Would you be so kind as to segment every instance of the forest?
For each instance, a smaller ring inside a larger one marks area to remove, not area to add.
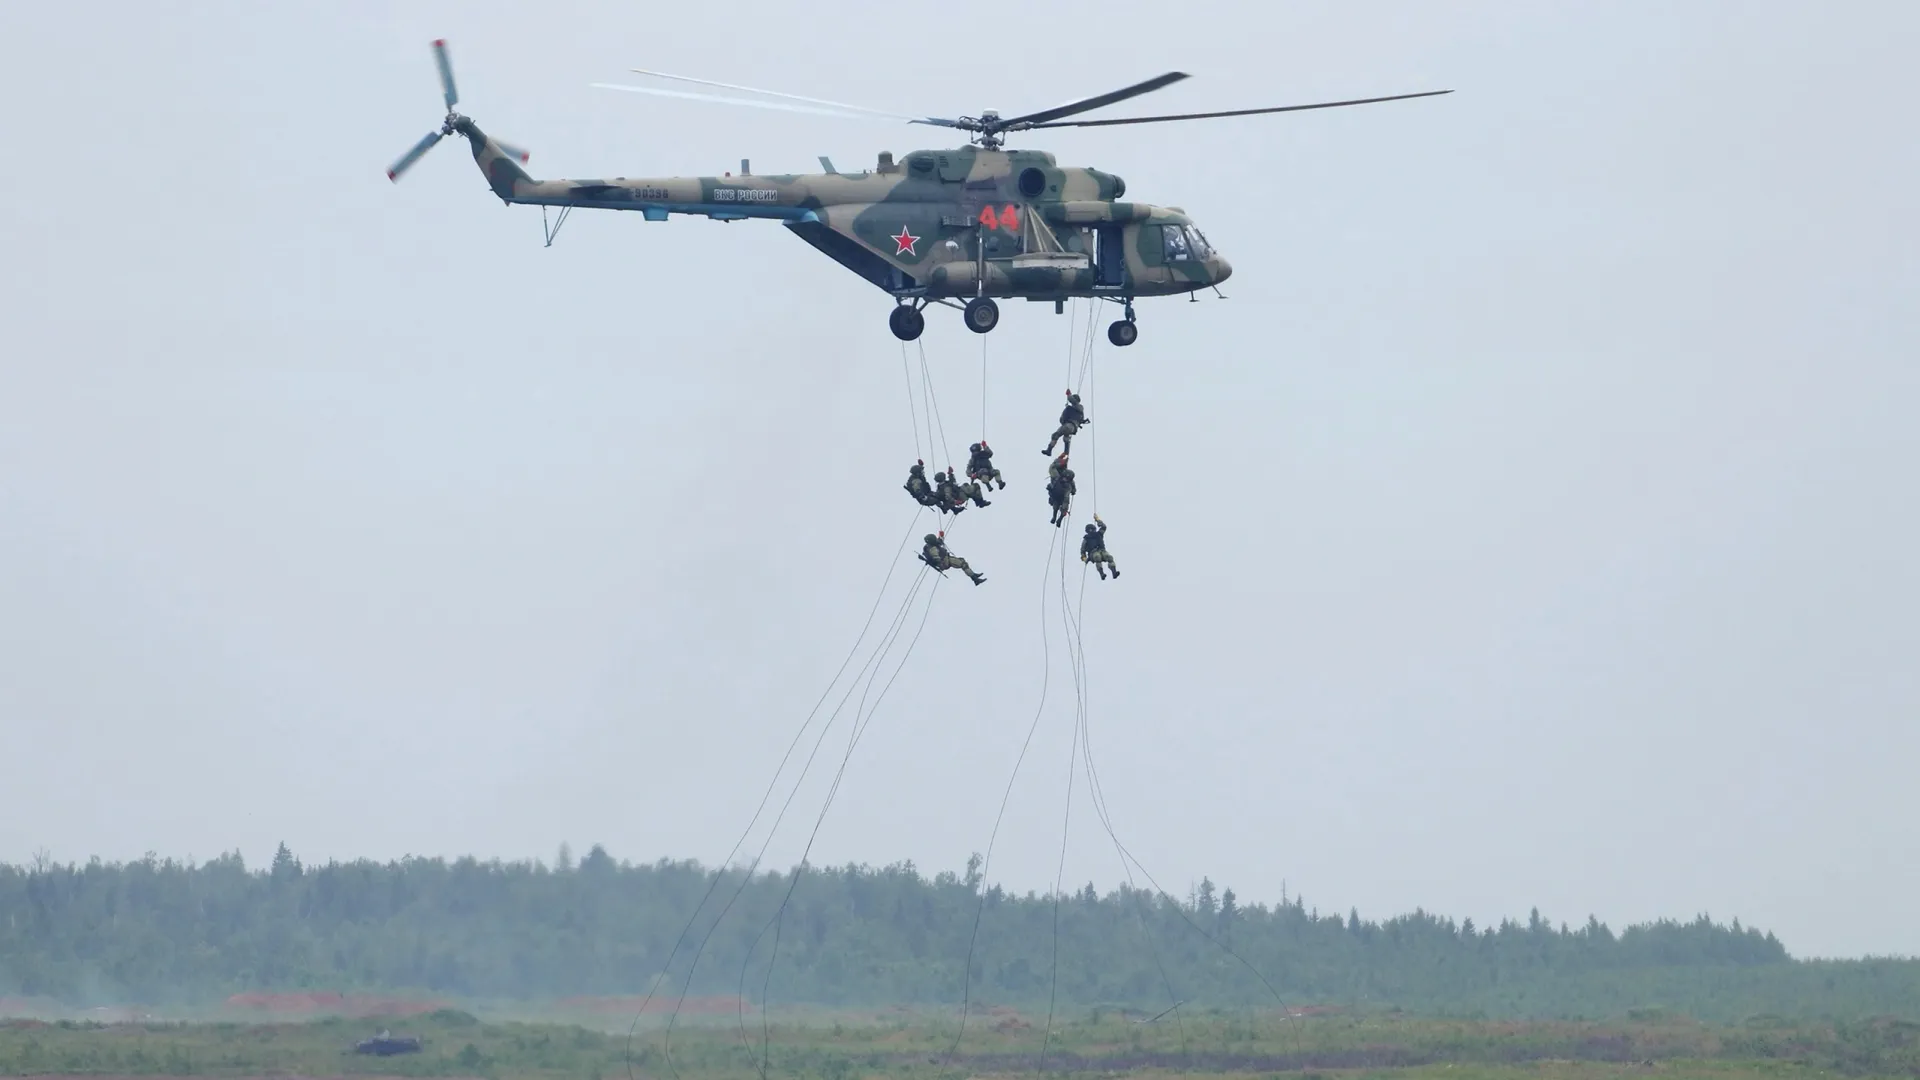
[[[1357,912],[1323,912],[1298,895],[1274,904],[1248,903],[1207,879],[1183,898],[1129,887],[1018,895],[983,881],[977,854],[963,870],[926,875],[913,865],[803,867],[796,873],[717,871],[692,861],[618,862],[598,845],[576,861],[564,847],[555,862],[425,858],[305,865],[283,845],[268,866],[250,868],[238,853],[196,863],[150,857],[126,863],[0,865],[0,993],[80,1004],[192,1004],[259,989],[406,992],[469,1000],[526,1001],[586,994],[739,995],[753,1002],[839,1006],[1033,1002],[1157,1009],[1178,1000],[1221,1006],[1359,1006],[1466,1017],[1605,1018],[1645,1009],[1670,1009],[1700,1018],[1920,1016],[1920,960],[1797,961],[1770,932],[1700,916],[1613,929],[1590,916],[1570,925],[1538,913],[1485,926],[1421,911],[1368,921]]]

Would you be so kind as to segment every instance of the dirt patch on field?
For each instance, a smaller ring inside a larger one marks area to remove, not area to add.
[[[632,1015],[640,1012],[648,1015],[673,1013],[678,1005],[678,1012],[683,1015],[704,1015],[735,1014],[743,1008],[743,1000],[735,996],[692,997],[683,999],[659,996],[649,999],[642,995],[627,996],[579,996],[562,999],[556,1003],[559,1009],[587,1012]]]
[[[405,1076],[372,1076],[366,1072],[356,1072],[350,1076],[343,1074],[316,1074],[312,1076],[298,1072],[275,1072],[272,1080],[410,1080]],[[85,1080],[208,1080],[203,1076],[157,1076],[151,1072],[143,1072],[137,1076],[112,1072],[88,1072]],[[30,1072],[21,1076],[10,1076],[9,1080],[73,1080],[73,1076],[59,1072]],[[481,1080],[475,1076],[445,1076],[444,1080]]]
[[[448,1002],[434,1000],[410,1000],[372,996],[346,995],[330,992],[295,994],[242,993],[231,996],[223,1003],[229,1008],[282,1015],[337,1015],[360,1018],[413,1016],[452,1007]]]
[[[45,1026],[43,1020],[60,1019],[110,1025],[137,1024],[151,1022],[153,1015],[143,1006],[103,1006],[83,1009],[64,1006],[57,1003],[19,998],[0,997],[0,1028],[18,1028]]]

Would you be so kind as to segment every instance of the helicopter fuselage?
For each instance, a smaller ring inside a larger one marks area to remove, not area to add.
[[[475,160],[495,194],[509,204],[636,211],[651,221],[687,214],[719,220],[774,219],[841,265],[904,302],[985,297],[1056,301],[1080,297],[1131,298],[1189,293],[1225,282],[1232,269],[1180,209],[1123,201],[1124,180],[1092,168],[1058,166],[1050,152],[977,148],[913,151],[896,163],[883,153],[873,169],[855,173],[534,180],[511,155],[464,117],[452,126],[470,140]]]

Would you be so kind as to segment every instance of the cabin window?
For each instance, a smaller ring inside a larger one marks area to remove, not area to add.
[[[996,230],[983,232],[985,247],[985,257],[989,259],[1007,259],[1024,253],[1023,234],[1011,234]]]
[[[1185,230],[1193,254],[1196,258],[1205,259],[1212,255],[1212,249],[1203,234],[1196,228],[1188,225]]]
[[[1164,260],[1168,262],[1189,260],[1191,256],[1186,235],[1181,225],[1166,225],[1162,227],[1164,243]]]

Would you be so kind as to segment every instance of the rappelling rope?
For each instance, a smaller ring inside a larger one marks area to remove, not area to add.
[[[855,729],[803,853],[800,868],[796,869],[771,928],[775,929],[774,955],[770,959],[762,997],[763,1034],[760,1070],[764,1079],[768,1061],[767,1049],[766,986],[770,984],[773,964],[778,960],[779,924],[783,919],[807,856],[843,779],[854,749],[880,703],[909,658],[930,615],[933,596],[929,594],[927,610],[922,615],[920,626],[871,709],[867,709],[866,700],[878,675],[877,662],[890,652],[898,638],[905,617],[926,578],[925,569],[917,577],[915,583],[894,619],[885,640],[863,666],[861,676],[872,670],[855,713]],[[864,641],[898,565],[900,551],[904,550],[919,519],[917,511],[903,539],[859,636],[827,687],[796,733],[765,791],[751,821],[713,876],[689,920],[676,939],[662,972],[664,976],[671,966],[735,857],[758,822],[801,739]],[[748,885],[807,775],[827,734],[851,695],[851,686],[822,729],[813,749],[774,821],[765,840],[749,865],[740,882],[701,939],[690,962],[686,979],[666,1028],[664,1056],[669,1068],[675,1076],[679,1075],[671,1054],[671,1034],[706,947],[718,927]],[[923,343],[920,348],[923,387],[922,394],[928,415],[927,431],[930,442],[935,436],[936,429],[943,444],[945,440],[944,426],[940,419]],[[919,418],[915,406],[911,364],[903,341],[902,346],[903,371],[907,384],[910,420],[915,442],[916,457],[920,455]],[[657,990],[650,988],[630,1026],[626,1047],[626,1064],[630,1080],[633,1076],[632,1043],[639,1022]],[[985,417],[985,345],[983,341],[982,374],[983,426]],[[741,1040],[745,1043],[744,998],[741,994]],[[766,934],[764,929],[755,939],[754,946]],[[743,964],[741,977],[743,991],[746,968]],[[746,956],[749,964],[753,950],[751,945]],[[856,675],[853,685],[858,685],[861,677]],[[943,528],[939,531],[944,536],[948,529]]]
[[[936,463],[935,468],[946,472],[956,485],[961,474],[952,464],[951,444],[948,442],[932,381],[930,367],[923,342],[915,339],[918,346],[923,395],[928,419],[927,427],[930,444],[935,438],[936,429],[938,443],[930,448],[930,453],[937,451],[944,465]],[[957,510],[942,508],[943,521],[957,520]]]
[[[758,1070],[763,1080],[768,1076],[770,1061],[770,1029],[766,1010],[773,967],[776,962],[785,915],[826,815],[836,797],[855,749],[880,704],[910,658],[925,627],[942,578],[936,575],[918,626],[904,653],[870,708],[866,708],[866,700],[879,673],[879,665],[871,665],[873,673],[855,711],[855,724],[846,749],[808,840],[774,917],[749,946],[742,966],[739,998],[740,1010],[744,1010],[745,975],[759,941],[770,928],[774,931],[774,940],[762,991],[762,1047]],[[928,575],[922,571],[895,621],[887,640],[875,656],[876,660],[890,652],[903,626],[905,616]],[[859,714],[865,708],[865,719]]]
[[[834,801],[855,747],[869,725],[880,703],[909,658],[930,614],[933,594],[929,593],[928,606],[922,616],[919,628],[871,709],[866,707],[866,700],[878,675],[878,664],[897,640],[914,599],[928,578],[927,570],[923,569],[894,617],[882,643],[862,666],[818,737],[808,759],[809,766],[821,747],[833,722],[845,708],[853,688],[865,677],[866,687],[855,710],[854,730],[802,856],[773,919],[756,935],[743,960],[737,995],[737,1007],[739,1032],[743,1047],[751,1054],[752,1048],[746,1034],[744,1015],[745,978],[754,951],[770,929],[775,931],[775,940],[762,990],[762,1050],[759,1068],[764,1078],[768,1067],[768,1049],[769,1038],[766,1005],[773,966],[777,959],[777,951],[784,918],[814,842],[828,810]],[[797,785],[786,801],[789,806],[797,793]],[[942,577],[935,576],[935,589]]]
[[[899,560],[920,520],[920,514],[916,510],[903,537],[859,635],[837,671],[796,732],[765,790],[750,822],[714,873],[713,878],[688,921],[679,934],[662,969],[664,977],[721,880],[763,813],[799,743],[866,638],[899,564]],[[689,967],[688,975],[667,1026],[665,1056],[670,1069],[678,1076],[671,1057],[671,1033],[701,956],[714,931],[749,883],[786,811],[784,804],[759,851],[749,865],[747,872],[697,946]],[[640,1019],[656,993],[650,988],[637,1011],[627,1037],[625,1061],[632,1080],[632,1042]],[[811,762],[812,758],[795,781],[795,791],[804,779]]]
[[[1092,513],[1097,516],[1097,429],[1088,431],[1088,465],[1089,491]],[[1081,369],[1081,378],[1084,390],[1083,396],[1087,401],[1092,401],[1092,371],[1091,366],[1092,350],[1090,344]],[[1083,564],[1083,585],[1085,567]]]
[[[914,599],[927,579],[927,570],[923,569],[897,612],[881,644],[863,665],[820,733],[808,759],[809,766],[821,747],[833,722],[845,708],[853,688],[865,678],[865,688],[854,711],[855,719],[848,746],[818,815],[806,847],[773,919],[756,935],[743,960],[737,996],[738,1025],[742,1044],[751,1054],[752,1048],[747,1038],[744,1020],[745,977],[754,951],[769,929],[775,931],[775,940],[762,990],[762,1055],[759,1067],[764,1077],[768,1064],[768,1021],[765,1007],[785,914],[806,864],[806,860],[828,810],[834,801],[855,747],[869,725],[880,703],[909,658],[931,611],[932,593],[918,630],[872,708],[867,708],[866,702],[879,672],[878,665],[897,640]],[[797,785],[786,801],[789,806],[797,793]],[[935,577],[936,590],[941,578]]]
[[[903,376],[905,374],[910,418],[914,436],[916,461],[925,462],[920,448],[919,415],[914,398],[915,396],[911,368],[909,361],[907,345],[904,341],[900,344],[903,364]]]
[[[864,678],[871,684],[870,672],[877,672],[876,664],[891,648],[926,576],[924,569],[916,578],[914,585],[893,618],[880,644],[868,658],[834,710],[833,718],[837,718],[844,709],[853,689]],[[739,1000],[737,1005],[739,1032],[742,1044],[751,1054],[752,1048],[746,1034],[744,1014],[744,999],[746,968],[751,965],[751,957],[754,949],[772,926],[769,924],[754,938],[743,961],[737,996]],[[805,854],[790,879],[788,890],[782,901],[783,906],[790,901],[805,862]],[[829,729],[823,728],[809,755],[809,765],[818,754],[826,739]],[[820,816],[816,817],[815,836],[824,815],[824,806]],[[788,806],[797,793],[797,788],[788,798]],[[763,1019],[765,1002],[764,998],[762,1003]],[[842,772],[846,763],[843,756]]]
[[[1049,1007],[1040,1060],[1040,1071],[1044,1072],[1047,1054],[1050,1048],[1057,997],[1059,928],[1059,915],[1070,826],[1075,774],[1078,763],[1080,711],[1077,707],[1076,712],[1074,738],[1070,743],[1070,757],[1063,813],[1060,850],[1052,899],[1052,915]],[[1066,568],[1066,547],[1060,544],[1060,579],[1064,603]],[[1074,676],[1078,684],[1078,671]]]
[[[1043,678],[1040,700],[1007,782],[988,841],[980,870],[979,894],[964,967],[963,1004],[958,1030],[948,1050],[949,1063],[963,1038],[970,1007],[971,972],[977,945],[978,934],[988,891],[986,881],[998,836],[1019,771],[1030,748],[1044,710],[1050,683],[1050,648],[1047,636],[1047,581],[1053,562],[1054,547],[1060,544],[1060,532],[1056,529],[1043,566],[1043,579],[1041,585],[1041,632],[1043,651]]]
[[[1061,601],[1069,643],[1069,654],[1074,672],[1077,708],[1076,732],[1086,765],[1089,791],[1096,813],[1115,848],[1131,887],[1135,885],[1132,869],[1137,868],[1160,895],[1170,901],[1173,911],[1194,931],[1236,960],[1259,980],[1290,1020],[1291,1010],[1267,977],[1236,951],[1199,927],[1117,836],[1091,747],[1083,620],[1076,607],[1084,611],[1087,566],[1083,565],[1079,605],[1069,605],[1062,576]],[[1089,488],[1097,513],[1097,435],[1089,434]],[[1173,986],[1155,945],[1154,955],[1170,997],[1174,996]],[[1090,339],[1082,363],[1082,376],[1090,381],[1092,345]],[[1183,1048],[1188,1044],[1184,1026],[1176,1012],[1176,1021],[1180,1026]],[[1140,921],[1152,947],[1152,936],[1141,913]],[[1300,1050],[1298,1029],[1294,1030],[1296,1053]]]
[[[1063,617],[1073,671],[1076,699],[1076,737],[1087,772],[1089,797],[1101,824],[1115,844],[1115,852],[1133,895],[1136,920],[1147,942],[1171,1004],[1170,1011],[1177,1010],[1179,1001],[1152,930],[1147,921],[1135,877],[1117,838],[1093,761],[1090,737],[1090,711],[1082,613],[1085,609],[1085,594],[1088,565],[1083,562],[1078,603],[1072,607],[1067,605],[1063,572],[1061,600]],[[1090,318],[1082,353],[1081,376],[1085,397],[1092,397],[1092,322]],[[1089,494],[1097,517],[1097,431],[1089,431]],[[1185,1053],[1191,1054],[1183,1019],[1176,1011],[1174,1017]]]
[[[1076,352],[1076,331],[1078,327],[1079,309],[1080,301],[1075,299],[1070,301],[1071,308],[1067,320],[1068,339],[1066,355],[1066,380],[1068,385],[1072,385],[1073,358]]]
[[[1059,570],[1064,590],[1066,545],[1060,528],[1055,528],[1043,568],[1041,622],[1043,653],[1043,680],[1041,698],[1009,779],[989,840],[981,869],[983,879],[964,969],[963,1005],[958,1029],[948,1052],[949,1062],[962,1041],[970,1009],[971,973],[986,896],[984,877],[990,868],[992,854],[1013,788],[1045,708],[1051,665],[1047,631],[1047,596],[1048,576],[1053,572],[1055,547],[1059,549]],[[1070,819],[1075,758],[1079,751],[1078,729],[1070,751],[1066,817],[1063,821],[1061,860],[1056,879],[1053,917],[1054,921],[1048,1022],[1042,1052],[1042,1067],[1049,1048],[1057,997],[1058,909]],[[1076,352],[1090,357],[1093,309],[1090,303],[1087,312],[1087,344],[1083,350],[1076,338],[1077,319],[1070,316],[1067,322],[1068,336],[1065,358],[1067,380],[1072,384]],[[1083,379],[1088,361],[1083,357],[1081,365]]]
[[[937,426],[939,442],[938,449],[941,454],[947,456],[949,476],[952,477],[950,457],[952,444],[948,442],[938,405],[937,395],[934,390],[923,342],[919,347],[921,373],[926,396],[929,402],[930,434]]]
[[[1070,384],[1077,387],[1084,379],[1094,351],[1095,343],[1094,331],[1097,319],[1097,307],[1091,300],[1088,305],[1081,352],[1080,378],[1070,380]],[[1072,356],[1070,352],[1068,359],[1069,375],[1072,376]]]
[[[1180,919],[1191,929],[1244,967],[1260,982],[1281,1009],[1284,1019],[1291,1020],[1293,1016],[1291,1009],[1265,974],[1238,952],[1199,926],[1119,838],[1106,805],[1104,790],[1099,780],[1090,740],[1090,727],[1082,724],[1081,739],[1084,745],[1090,788],[1093,794],[1097,814],[1123,862],[1139,870]],[[1063,608],[1068,611],[1076,668],[1076,688],[1084,715],[1086,696],[1082,621],[1066,606],[1063,588]],[[1302,1051],[1298,1029],[1292,1028],[1297,1055]],[[1083,582],[1082,606],[1084,606],[1084,569]]]
[[[1084,613],[1087,566],[1083,565],[1077,606],[1068,606],[1063,579],[1061,597],[1062,612],[1074,675],[1076,699],[1076,734],[1087,773],[1089,798],[1104,829],[1113,843],[1134,902],[1135,917],[1163,982],[1181,1041],[1183,1054],[1190,1056],[1191,1050],[1183,1019],[1177,1011],[1181,1002],[1175,990],[1154,934],[1146,919],[1145,904],[1123,848],[1118,841],[1093,759],[1090,737],[1090,705],[1084,646]]]
[[[1081,675],[1070,644],[1069,659],[1073,661],[1077,700],[1073,738],[1070,743],[1070,757],[1062,824],[1060,852],[1052,901],[1052,916],[1049,1008],[1039,1067],[1044,1071],[1046,1058],[1050,1048],[1057,997],[1059,929],[1059,914],[1070,828],[1075,772],[1081,745],[1081,729],[1084,718],[1084,697],[1078,693]],[[1073,370],[1076,348],[1070,321],[1066,362],[1070,393],[1083,391],[1091,358],[1094,304],[1089,300],[1087,324],[1084,330],[1079,377],[1075,379]],[[1070,535],[1064,544],[1059,545],[1059,576],[1064,624],[1070,634],[1073,626],[1064,618],[1068,546],[1073,542]],[[1084,594],[1085,566],[1083,562],[1082,589]],[[1089,471],[1090,489],[1093,478],[1091,467]]]

